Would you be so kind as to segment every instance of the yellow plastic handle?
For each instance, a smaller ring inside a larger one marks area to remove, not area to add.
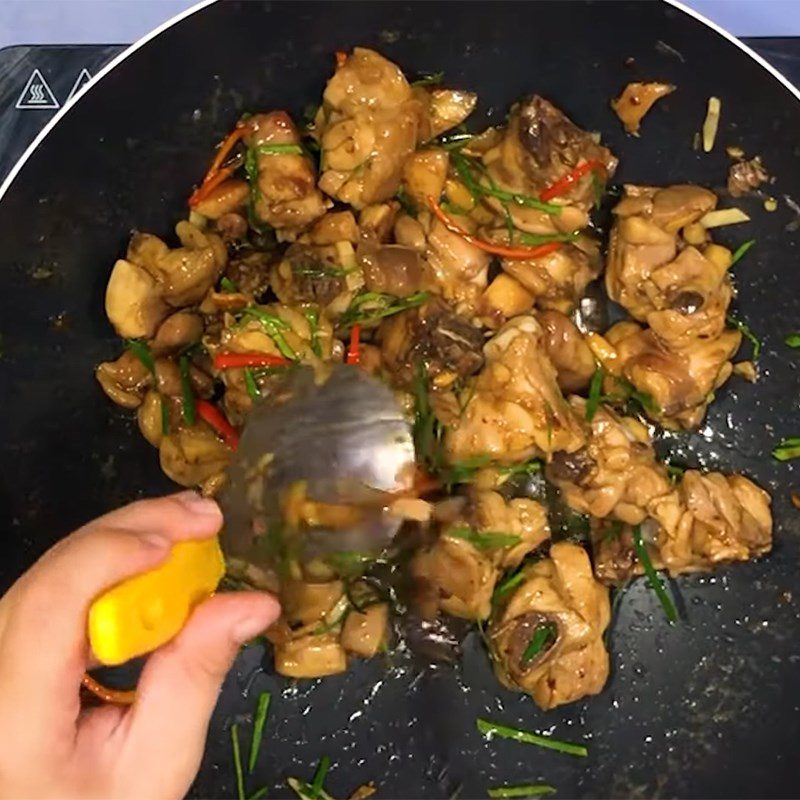
[[[113,587],[95,599],[90,607],[88,623],[88,638],[95,657],[104,665],[115,666],[154,650],[171,640],[182,628],[193,608],[212,594],[225,573],[224,561],[217,536],[209,539],[180,542],[174,545],[168,559],[156,569],[130,578]]]

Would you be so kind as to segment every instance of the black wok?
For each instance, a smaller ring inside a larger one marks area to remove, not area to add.
[[[131,498],[172,490],[128,415],[111,406],[94,382],[92,368],[120,348],[102,312],[102,294],[112,262],[123,251],[131,227],[167,235],[185,208],[187,193],[204,170],[214,145],[243,111],[284,108],[296,114],[318,98],[336,50],[360,44],[376,47],[412,74],[444,70],[449,83],[478,90],[482,104],[472,124],[503,119],[510,102],[532,89],[552,99],[583,127],[598,131],[622,161],[617,180],[659,184],[687,180],[720,188],[728,166],[722,144],[738,143],[750,154],[760,153],[777,182],[769,189],[780,201],[778,212],[767,214],[756,199],[743,202],[754,222],[719,232],[726,245],[756,237],[757,245],[736,268],[737,312],[765,342],[759,384],[732,381],[719,393],[702,432],[668,443],[693,463],[749,474],[774,494],[775,548],[769,558],[678,581],[687,621],[669,629],[654,597],[641,581],[627,594],[614,627],[611,681],[601,696],[544,714],[527,698],[498,688],[476,637],[469,638],[461,666],[420,672],[406,665],[391,672],[378,658],[338,677],[295,685],[258,670],[264,650],[250,647],[230,675],[211,726],[207,755],[192,793],[206,798],[235,795],[227,725],[252,711],[259,690],[274,692],[267,747],[251,789],[268,784],[272,798],[286,793],[285,775],[308,777],[321,754],[335,760],[326,787],[342,797],[360,783],[375,780],[381,797],[448,797],[461,785],[461,797],[483,797],[489,785],[546,781],[567,796],[778,797],[800,794],[800,599],[798,518],[789,500],[797,467],[774,462],[769,451],[780,435],[800,435],[798,355],[783,345],[783,336],[800,324],[797,218],[782,196],[800,197],[800,105],[796,96],[736,46],[676,8],[654,3],[223,3],[205,8],[162,33],[117,66],[65,115],[22,168],[0,204],[0,329],[3,351],[0,361],[0,526],[3,532],[0,578],[5,587],[48,546],[83,521]],[[634,78],[661,79],[679,86],[646,117],[641,139],[626,138],[607,101]],[[474,728],[478,715],[589,743],[590,756],[583,760],[508,741],[485,742]],[[712,93],[724,101],[720,145],[708,156],[690,147]]]

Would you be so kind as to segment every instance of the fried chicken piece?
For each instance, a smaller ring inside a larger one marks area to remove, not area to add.
[[[254,156],[257,173],[257,185],[258,191],[253,211],[256,220],[266,223],[276,230],[283,240],[293,240],[299,233],[324,214],[329,204],[317,188],[313,161],[303,152],[292,151],[292,147],[299,149],[301,141],[300,134],[288,114],[283,111],[275,111],[267,114],[257,114],[247,120],[245,141]]]
[[[563,499],[573,510],[597,518],[611,518],[633,525],[643,522],[647,517],[647,509],[652,500],[670,493],[671,485],[665,467],[657,462],[647,429],[637,420],[619,415],[607,406],[601,405],[592,418],[589,436],[585,447],[572,453],[557,452],[546,467],[546,477],[560,489]],[[581,398],[572,396],[570,402],[577,416],[585,417],[586,402]]]
[[[544,348],[544,331],[532,316],[522,316],[511,320],[484,346],[485,366],[474,380],[470,397],[461,415],[448,430],[445,439],[445,449],[451,462],[482,455],[504,463],[517,462],[563,450],[573,453],[585,443],[585,435],[580,422],[558,388],[556,371]]]
[[[546,511],[539,502],[522,498],[507,500],[495,491],[476,491],[461,518],[446,526],[433,544],[418,551],[411,562],[411,576],[425,587],[424,593],[431,601],[427,613],[430,617],[439,609],[454,616],[470,619],[487,619],[491,612],[491,599],[501,569],[517,567],[525,556],[550,537]]]
[[[496,676],[504,686],[529,693],[542,709],[547,710],[601,691],[608,677],[609,659],[602,637],[610,619],[609,591],[594,578],[588,556],[583,547],[567,542],[552,544],[549,558],[543,559],[524,569],[525,578],[499,613],[494,616],[488,630]],[[542,632],[551,634],[537,654],[526,654],[534,636]]]

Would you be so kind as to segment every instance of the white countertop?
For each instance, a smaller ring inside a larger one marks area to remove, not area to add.
[[[193,0],[0,0],[0,47],[16,44],[124,44],[132,42],[176,14],[194,5]],[[686,0],[688,4],[737,36],[783,36],[800,35],[800,0]]]

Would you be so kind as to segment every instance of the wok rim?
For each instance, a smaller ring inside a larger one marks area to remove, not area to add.
[[[158,36],[183,20],[220,1],[218,0],[200,0],[195,4],[170,18],[127,47],[100,70],[71,98],[65,103],[39,132],[12,167],[0,186],[0,203],[2,201],[22,169],[48,135],[64,118],[80,100],[106,76],[129,57]],[[665,4],[674,8],[709,28],[732,44],[761,67],[789,91],[796,100],[800,102],[800,89],[764,58],[727,30],[680,0],[660,0]]]

